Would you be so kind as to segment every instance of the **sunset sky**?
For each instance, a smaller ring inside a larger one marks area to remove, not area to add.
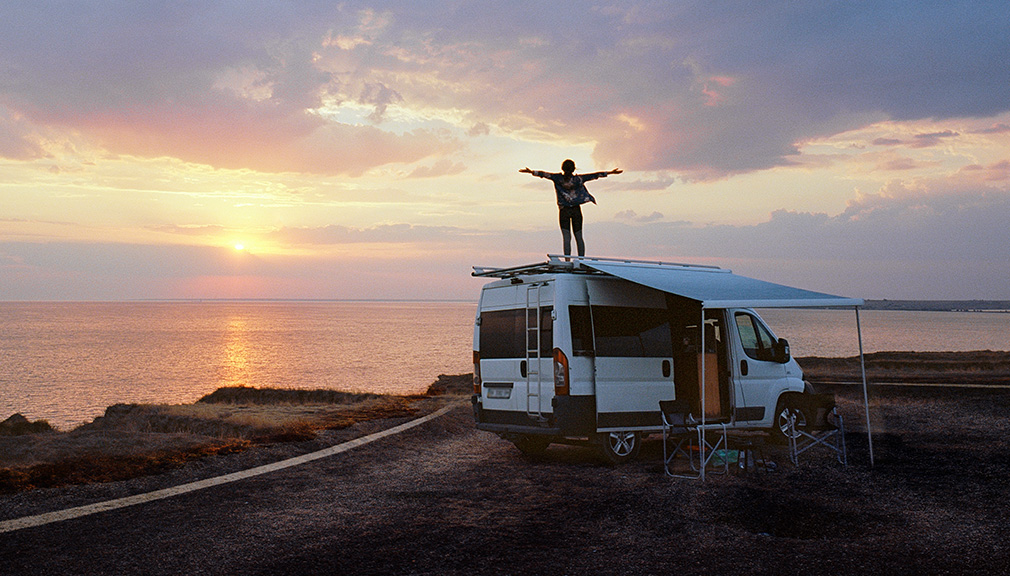
[[[1010,3],[941,1],[681,2],[258,1],[231,2],[33,1],[0,4],[0,300],[110,300],[156,298],[474,299],[482,281],[470,277],[470,266],[532,263],[562,249],[552,184],[517,172],[522,167],[559,172],[562,159],[573,158],[580,172],[623,168],[625,172],[588,185],[599,204],[584,207],[588,255],[716,264],[761,279],[854,297],[904,299],[1010,299]]]

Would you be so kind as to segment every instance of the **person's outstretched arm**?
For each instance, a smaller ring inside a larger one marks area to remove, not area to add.
[[[520,173],[527,173],[537,177],[544,178],[550,178],[550,173],[542,171],[536,170],[532,170],[527,167],[523,167],[525,168],[519,170]]]
[[[624,170],[617,168],[611,170],[593,173],[585,174],[581,174],[580,176],[584,182],[589,181],[608,176],[614,174],[621,174]]]

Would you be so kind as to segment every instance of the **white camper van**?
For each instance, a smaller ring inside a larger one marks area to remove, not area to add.
[[[730,428],[765,429],[783,435],[793,397],[806,391],[800,368],[790,356],[787,341],[777,338],[752,308],[756,307],[859,306],[862,302],[746,278],[715,267],[610,259],[549,256],[547,262],[509,268],[474,268],[474,276],[495,279],[483,287],[475,321],[473,347],[474,375],[473,405],[477,428],[497,433],[527,454],[542,451],[551,443],[595,443],[606,458],[615,463],[635,457],[644,436],[661,431],[660,400],[689,400],[697,418],[724,423]]]

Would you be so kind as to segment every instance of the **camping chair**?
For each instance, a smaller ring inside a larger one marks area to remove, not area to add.
[[[790,458],[794,465],[798,464],[799,455],[814,447],[821,446],[834,452],[837,461],[847,467],[847,455],[843,420],[837,409],[834,394],[805,394],[798,395],[795,406],[801,414],[791,413],[789,420],[789,434],[788,434]]]
[[[659,401],[663,426],[664,470],[667,476],[685,478],[699,478],[704,480],[706,467],[711,464],[723,468],[719,473],[727,473],[729,469],[729,460],[725,457],[727,446],[726,424],[722,421],[702,427],[700,422],[692,416],[690,403],[681,400]],[[683,455],[687,460],[692,473],[674,473],[673,462],[678,455]],[[722,456],[713,462],[713,458],[720,449]],[[714,436],[714,441],[710,440]]]

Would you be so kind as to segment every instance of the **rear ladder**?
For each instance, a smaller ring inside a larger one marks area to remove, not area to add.
[[[526,409],[527,415],[540,421],[545,421],[542,406],[543,378],[541,372],[541,323],[542,319],[541,308],[541,289],[547,286],[544,284],[535,284],[527,286],[526,297],[526,392]]]

